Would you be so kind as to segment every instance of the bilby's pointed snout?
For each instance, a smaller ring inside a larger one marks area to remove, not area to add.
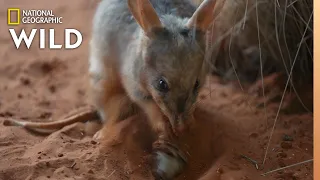
[[[186,108],[186,104],[187,98],[183,96],[181,98],[180,96],[177,100],[177,112],[179,115],[180,117],[180,114],[183,114]]]

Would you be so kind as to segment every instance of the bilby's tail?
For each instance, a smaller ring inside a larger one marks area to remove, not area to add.
[[[57,121],[49,122],[29,122],[13,119],[5,119],[3,123],[4,126],[19,126],[36,132],[49,134],[62,128],[68,125],[70,125],[77,122],[84,122],[89,120],[98,119],[99,119],[98,113],[97,113],[96,109],[95,109],[91,107],[86,107],[85,109],[77,110],[77,112],[72,115],[69,116]]]

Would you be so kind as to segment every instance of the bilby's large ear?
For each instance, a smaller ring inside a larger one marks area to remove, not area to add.
[[[220,13],[223,6],[225,2],[225,0],[219,0],[222,2],[220,3],[219,1],[218,5],[220,9],[217,9],[216,6],[218,0],[204,0],[197,9],[189,20],[188,19],[187,26],[189,28],[195,28],[200,29],[204,31],[206,31],[213,21],[216,16]]]
[[[161,22],[155,10],[149,0],[128,0],[128,6],[133,16],[137,22],[147,35],[153,28],[161,28],[162,26]]]

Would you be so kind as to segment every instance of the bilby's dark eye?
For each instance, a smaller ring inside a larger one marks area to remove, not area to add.
[[[199,80],[196,80],[194,87],[194,92],[198,91],[200,84],[199,85]]]
[[[157,89],[162,92],[165,93],[169,91],[169,87],[167,83],[164,79],[160,79],[158,82],[158,84]]]
[[[185,37],[188,37],[189,35],[190,30],[185,28],[186,29],[181,29],[180,32],[181,35]]]

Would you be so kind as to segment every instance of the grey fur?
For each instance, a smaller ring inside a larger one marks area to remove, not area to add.
[[[99,86],[96,84],[101,78],[111,82],[108,76],[108,71],[114,71],[118,72],[123,86],[127,94],[132,100],[143,108],[145,101],[150,101],[150,98],[144,98],[151,96],[156,103],[169,118],[173,125],[178,121],[187,119],[190,114],[190,109],[195,102],[198,94],[194,89],[197,78],[199,81],[199,88],[203,85],[208,66],[204,64],[205,32],[186,28],[186,23],[196,10],[196,6],[192,4],[189,0],[150,0],[164,28],[156,29],[152,29],[153,37],[147,37],[132,15],[127,4],[127,0],[103,0],[98,7],[93,22],[92,38],[90,46],[90,72],[93,77],[92,80],[93,86]],[[157,83],[160,77],[163,77],[169,84],[170,91],[165,94],[161,93],[156,89]],[[142,86],[142,75],[146,78],[147,87]]]

